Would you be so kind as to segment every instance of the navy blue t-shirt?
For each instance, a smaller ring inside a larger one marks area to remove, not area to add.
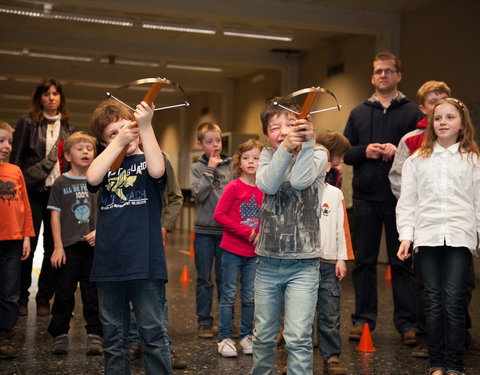
[[[101,184],[97,186],[87,185],[90,192],[97,192],[100,188],[99,209],[97,220],[95,254],[91,274],[91,281],[122,281],[140,279],[160,279],[167,280],[167,273],[166,260],[162,240],[161,222],[162,198],[166,183],[166,173],[159,179],[153,179],[148,173],[145,157],[142,153],[126,157],[121,166],[116,172],[108,172]]]

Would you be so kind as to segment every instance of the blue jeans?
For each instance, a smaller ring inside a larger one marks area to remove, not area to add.
[[[319,259],[279,259],[259,257],[257,259],[257,267],[255,281],[255,324],[253,342],[253,364],[252,375],[273,375],[276,347],[276,339],[282,323],[282,311],[285,311],[283,336],[285,340],[288,354],[288,375],[308,375],[313,373],[312,329],[317,298],[319,279]]]
[[[130,345],[139,346],[140,346],[140,341],[138,329],[136,320],[133,308],[131,304],[130,303],[131,311],[130,315],[129,336],[129,341]],[[165,299],[165,314],[164,312],[165,320],[165,325],[167,332],[168,330],[168,301],[169,300]],[[171,340],[169,340],[170,348],[171,346]]]
[[[18,302],[20,294],[21,259],[23,240],[6,240],[0,242],[0,337],[10,332],[15,325],[19,317],[19,306]]]
[[[253,326],[254,304],[254,283],[256,264],[256,257],[246,257],[235,254],[225,250],[222,256],[222,290],[219,308],[219,340],[231,338],[231,328],[232,324],[233,308],[236,298],[238,280],[239,276],[242,285],[241,296],[241,312],[240,339],[248,335],[252,335]]]
[[[418,254],[420,267],[424,285],[426,326],[431,367],[440,367],[448,370],[463,371],[464,342],[465,338],[465,294],[467,274],[472,261],[472,256],[469,250],[464,247],[457,248],[446,246],[438,247],[420,247]]]
[[[215,261],[215,278],[217,289],[217,296],[220,301],[221,294],[221,282],[222,278],[221,267],[221,259],[223,251],[220,246],[222,235],[213,235],[196,233],[194,241],[195,259],[195,263],[197,275],[196,284],[196,312],[199,325],[212,325],[213,319],[211,315],[213,292],[214,287],[211,276],[213,264]]]
[[[353,246],[355,258],[355,266],[352,275],[355,291],[355,312],[352,316],[352,324],[362,326],[367,322],[371,330],[375,329],[378,303],[377,290],[377,264],[382,229],[384,226],[387,249],[388,261],[391,266],[394,313],[393,319],[396,329],[401,334],[408,330],[417,330],[417,318],[415,302],[415,280],[411,260],[401,262],[396,255],[399,247],[395,208],[396,201],[379,202],[375,201],[368,201],[355,199],[353,203],[355,223],[353,241]]]
[[[317,334],[320,353],[323,359],[327,359],[334,355],[339,357],[341,350],[340,321],[340,303],[341,289],[339,281],[335,274],[335,264],[327,263],[320,261],[320,281],[318,290],[317,313]]]
[[[99,297],[100,316],[103,328],[103,344],[105,359],[105,375],[126,375],[130,373],[129,343],[128,339],[130,316],[130,301],[131,301],[138,325],[140,335],[146,374],[174,374],[171,367],[169,345],[165,317],[165,280],[132,280],[128,281],[97,282],[98,293]]]

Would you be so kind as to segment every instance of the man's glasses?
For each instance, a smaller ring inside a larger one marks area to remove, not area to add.
[[[374,75],[382,75],[382,73],[386,73],[384,74],[388,75],[398,72],[394,69],[390,69],[389,68],[385,69],[378,69],[373,72]]]

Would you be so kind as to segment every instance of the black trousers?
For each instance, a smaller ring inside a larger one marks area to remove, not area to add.
[[[403,262],[396,256],[399,246],[395,211],[396,201],[379,202],[375,201],[354,200],[353,208],[355,223],[353,241],[353,246],[355,258],[355,266],[352,275],[355,291],[355,312],[352,316],[352,324],[357,325],[369,324],[371,330],[375,329],[378,303],[377,290],[377,264],[382,230],[384,226],[387,246],[388,261],[391,266],[394,309],[394,323],[399,334],[411,329],[417,330],[415,286],[415,279],[411,260]]]
[[[30,288],[32,279],[32,267],[35,250],[37,246],[40,228],[43,221],[44,228],[43,233],[44,241],[44,256],[41,271],[38,282],[38,290],[36,298],[37,305],[47,306],[54,293],[59,272],[51,266],[50,260],[54,247],[52,233],[51,234],[50,212],[47,207],[49,196],[49,191],[40,192],[30,191],[28,192],[34,227],[36,237],[31,238],[31,254],[26,260],[22,262],[20,289],[20,304],[25,305],[28,303],[29,295],[28,289]]]
[[[65,248],[66,258],[66,264],[61,267],[52,310],[52,318],[48,328],[49,333],[54,337],[63,334],[68,334],[71,317],[75,306],[75,294],[77,287],[79,282],[83,307],[83,315],[86,322],[86,327],[87,334],[94,334],[102,336],[102,329],[99,317],[98,302],[98,295],[95,283],[89,281],[93,260],[94,248],[82,241],[70,247]]]

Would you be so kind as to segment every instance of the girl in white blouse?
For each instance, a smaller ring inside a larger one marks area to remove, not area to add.
[[[438,102],[429,121],[422,147],[405,162],[402,173],[401,195],[397,205],[397,226],[401,243],[397,255],[402,261],[410,257],[409,250],[412,241],[415,254],[419,259],[419,265],[425,288],[425,311],[430,361],[429,375],[463,374],[463,367],[465,324],[465,283],[466,275],[472,261],[472,254],[478,250],[478,235],[480,231],[480,154],[478,146],[474,140],[474,128],[467,107],[457,99],[447,98]]]

